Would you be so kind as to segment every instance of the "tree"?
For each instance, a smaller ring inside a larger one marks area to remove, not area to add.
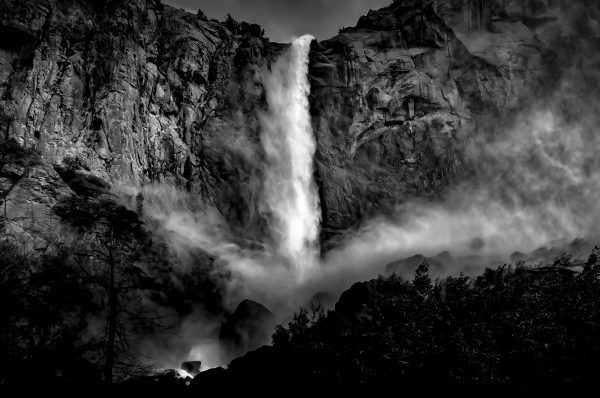
[[[600,275],[600,246],[595,246],[584,265],[582,275],[583,278],[596,280]]]
[[[234,35],[237,34],[237,27],[238,23],[228,12],[227,17],[225,23],[226,26]]]
[[[413,285],[419,294],[424,296],[428,296],[431,292],[433,288],[432,281],[429,275],[429,263],[425,260],[417,267],[413,281]]]
[[[149,241],[142,224],[136,213],[118,205],[108,196],[100,199],[90,198],[83,198],[75,196],[55,210],[68,222],[79,229],[80,238],[78,253],[83,271],[90,286],[98,295],[104,309],[105,329],[103,356],[103,373],[105,382],[109,383],[114,380],[116,370],[122,375],[137,371],[135,344],[139,338],[149,333],[164,329],[159,317],[144,307],[142,290],[153,289],[152,281],[139,262],[140,256]]]
[[[0,379],[10,383],[17,383],[29,374],[28,369],[36,369],[36,379],[50,381],[59,371],[65,380],[76,382],[86,382],[97,381],[98,374],[84,357],[89,346],[81,338],[88,326],[87,319],[90,315],[96,313],[98,309],[88,288],[81,280],[81,274],[77,263],[70,253],[70,247],[57,245],[49,252],[40,254],[14,242],[5,241],[0,243],[0,299],[4,309],[0,313]]]
[[[254,37],[261,39],[264,39],[265,31],[257,24],[249,23],[245,21],[237,21],[229,14],[228,14],[225,22],[225,26],[230,30],[232,34],[237,35],[246,35]]]

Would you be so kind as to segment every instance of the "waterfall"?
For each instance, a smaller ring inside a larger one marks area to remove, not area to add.
[[[318,251],[318,240],[320,217],[319,199],[313,176],[313,158],[316,146],[310,119],[308,96],[310,91],[310,85],[307,77],[310,45],[313,37],[308,34],[294,40],[288,50],[272,65],[271,70],[262,76],[269,110],[261,116],[261,140],[265,154],[265,174],[262,210],[268,215],[273,248],[278,255],[300,272],[315,264]]]

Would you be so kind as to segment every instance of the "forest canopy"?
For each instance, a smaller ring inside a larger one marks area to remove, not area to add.
[[[474,277],[462,275],[431,281],[427,261],[418,266],[412,282],[393,275],[355,284],[341,296],[334,309],[325,313],[320,307],[299,311],[288,325],[279,327],[273,337],[273,348],[266,347],[233,362],[227,370],[231,377],[252,379],[260,374],[274,374],[281,383],[303,380],[325,385],[420,386],[434,381],[437,386],[549,386],[593,383],[600,368],[600,280],[600,249],[595,248],[585,263],[563,254],[548,266],[527,267],[522,264],[505,265],[495,269],[487,269],[480,275]]]

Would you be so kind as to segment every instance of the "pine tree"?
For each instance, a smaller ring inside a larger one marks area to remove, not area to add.
[[[427,296],[432,292],[433,286],[431,278],[429,274],[429,263],[425,260],[416,268],[415,275],[413,281],[413,285],[419,294]]]

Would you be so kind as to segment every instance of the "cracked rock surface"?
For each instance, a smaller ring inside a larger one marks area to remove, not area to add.
[[[13,211],[30,201],[39,210],[66,194],[84,194],[117,186],[139,187],[160,181],[188,190],[219,210],[233,227],[262,223],[257,209],[255,180],[260,172],[259,114],[266,106],[260,74],[287,46],[270,42],[254,29],[240,29],[151,0],[113,0],[102,2],[87,0],[0,0],[0,129],[5,137],[36,156],[36,167],[10,192]],[[312,125],[318,142],[315,164],[323,215],[322,236],[325,240],[360,223],[366,216],[387,212],[409,198],[435,195],[461,170],[459,133],[481,109],[508,109],[516,105],[545,74],[544,59],[551,53],[552,41],[569,33],[560,30],[555,1],[538,1],[535,9],[500,0],[483,2],[475,8],[468,1],[432,1],[396,0],[389,6],[362,16],[355,27],[342,29],[336,37],[312,43],[310,68]],[[591,32],[600,35],[594,14],[587,17]],[[72,179],[82,182],[73,187]]]

